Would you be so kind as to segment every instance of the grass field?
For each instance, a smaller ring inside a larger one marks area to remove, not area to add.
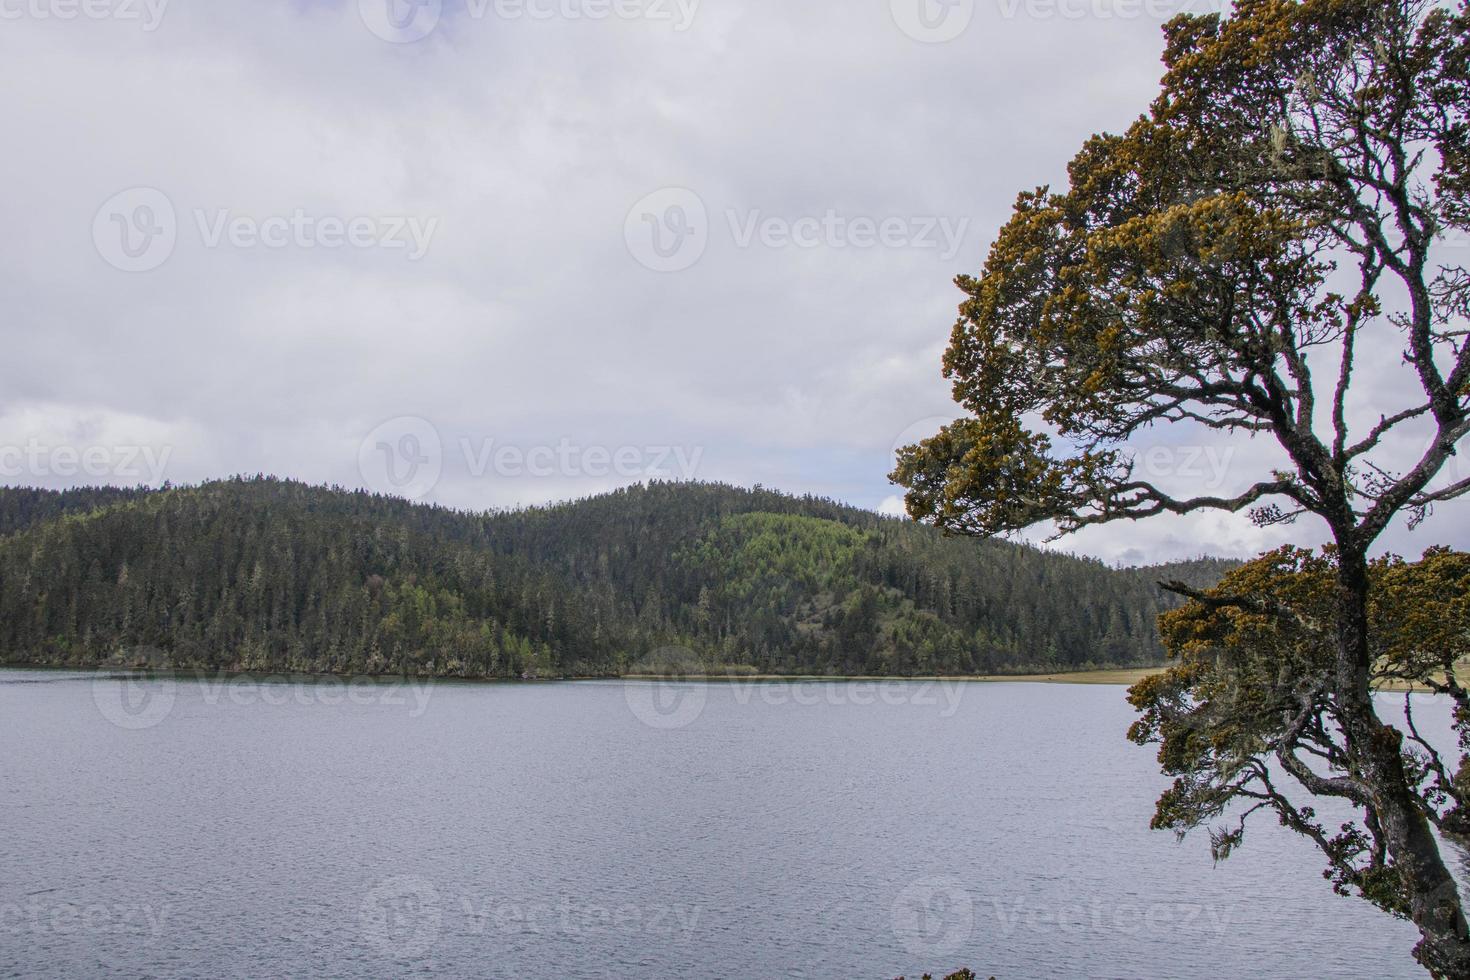
[[[1042,674],[1004,674],[971,676],[909,677],[796,675],[762,674],[705,674],[679,675],[680,680],[735,681],[791,681],[814,680],[836,681],[911,680],[915,681],[936,679],[975,682],[1012,682],[1131,685],[1144,677],[1163,671],[1163,667],[1145,667],[1141,668],[1121,668]],[[668,675],[641,673],[623,674],[626,679],[659,679]]]

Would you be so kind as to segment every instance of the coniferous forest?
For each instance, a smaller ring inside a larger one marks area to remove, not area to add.
[[[1213,558],[1152,569],[1123,569],[1015,544],[948,538],[932,529],[820,499],[708,484],[654,483],[562,505],[478,515],[352,491],[259,477],[162,490],[87,489],[63,492],[0,488],[0,662],[80,666],[107,664],[274,671],[425,674],[487,678],[590,676],[669,669],[814,674],[924,675],[1066,670],[1160,662],[1154,617],[1174,604],[1155,582],[1163,577],[1210,585],[1230,566]]]

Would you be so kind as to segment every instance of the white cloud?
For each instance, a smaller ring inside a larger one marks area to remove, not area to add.
[[[892,512],[897,495],[886,481],[895,441],[916,424],[954,416],[938,363],[958,301],[952,276],[975,271],[1018,190],[1063,179],[1065,163],[1090,132],[1123,127],[1150,101],[1158,78],[1159,19],[1034,17],[977,4],[973,23],[951,42],[928,45],[902,33],[885,2],[698,4],[687,30],[647,19],[473,17],[465,0],[445,0],[442,18],[419,43],[388,44],[365,27],[356,2],[265,1],[246,5],[169,3],[156,31],[120,21],[9,20],[0,34],[0,81],[19,96],[0,105],[8,150],[0,159],[0,289],[7,300],[0,382],[0,434],[13,444],[77,430],[82,414],[114,438],[173,445],[168,474],[178,481],[254,471],[357,484],[360,441],[383,421],[410,415],[429,420],[452,448],[462,439],[520,446],[677,447],[700,453],[697,477],[826,494]],[[257,224],[278,216],[438,220],[422,259],[384,248],[210,246],[196,219],[223,210]],[[110,266],[92,240],[94,216],[108,198],[135,186],[164,192],[179,217],[173,253],[153,272],[129,274]],[[692,188],[709,210],[707,249],[685,272],[654,273],[630,255],[624,229],[635,201],[666,187]],[[1235,520],[1215,517],[1099,530],[1064,544],[1109,557],[1248,551],[1275,539]],[[582,495],[627,481],[616,476],[484,477],[449,458],[430,499],[464,507]],[[834,215],[845,224],[812,247],[742,244],[739,226],[755,217],[793,228]],[[901,221],[907,245],[866,244],[854,222]],[[929,223],[964,230],[952,259],[919,233]],[[1395,389],[1384,371],[1354,409],[1367,418]],[[1416,537],[1459,539],[1459,522],[1441,519]],[[1234,462],[1265,461],[1263,449],[1235,445]]]
[[[876,509],[878,513],[888,516],[899,517],[906,517],[906,510],[903,499],[900,495],[889,495],[883,499]]]

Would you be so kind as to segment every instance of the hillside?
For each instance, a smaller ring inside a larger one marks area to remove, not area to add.
[[[652,484],[563,505],[499,513],[470,514],[361,493],[256,477],[157,491],[78,490],[64,493],[0,488],[0,662],[69,665],[128,663],[257,670],[435,674],[474,677],[607,675],[665,661],[780,673],[913,674],[1061,670],[1158,662],[1153,618],[1173,601],[1154,584],[1165,575],[1208,585],[1227,565],[1210,559],[1157,569],[1112,570],[1099,563],[1006,543],[946,538],[931,529],[823,500],[706,484]]]

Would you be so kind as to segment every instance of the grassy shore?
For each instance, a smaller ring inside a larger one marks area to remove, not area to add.
[[[772,674],[728,674],[718,673],[677,675],[682,680],[733,681],[908,681],[941,680],[985,683],[992,682],[1025,682],[1038,683],[1130,685],[1145,677],[1163,671],[1163,667],[1143,667],[1139,668],[1111,668],[1098,670],[1033,674],[951,675],[914,677],[898,677],[890,675],[853,675],[847,676]],[[671,675],[648,673],[629,673],[622,676],[627,679],[665,679]]]
[[[1118,668],[1044,674],[1012,675],[997,675],[974,678],[983,681],[1020,681],[1050,683],[1131,685],[1149,676],[1162,672],[1166,668],[1160,667],[1138,667],[1134,668]]]
[[[937,680],[994,683],[1012,682],[1130,686],[1147,677],[1163,672],[1166,668],[1162,666],[1112,668],[1039,674],[949,675],[920,677],[796,675],[772,674],[703,674],[679,675],[678,679],[718,681],[795,681],[808,680],[842,681],[909,680]],[[1401,693],[1410,691],[1429,692],[1427,687],[1394,681],[1378,685],[1376,689],[1384,692]],[[1470,686],[1470,664],[1456,669],[1456,676],[1462,686]],[[660,679],[670,676],[647,673],[630,673],[622,675],[625,679]]]

